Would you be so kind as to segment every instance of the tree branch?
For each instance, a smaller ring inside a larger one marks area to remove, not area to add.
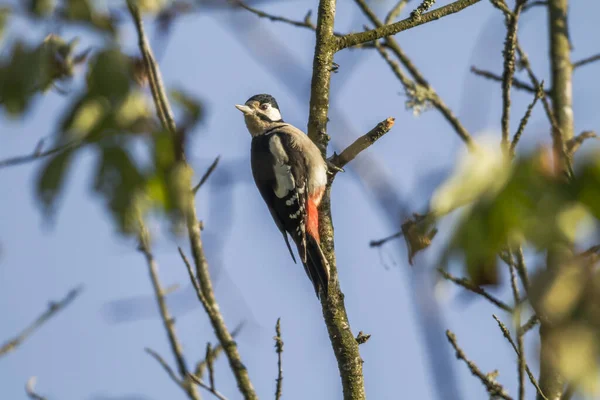
[[[64,151],[74,149],[83,145],[84,142],[79,140],[72,141],[45,151],[42,151],[43,139],[38,142],[33,153],[26,155],[18,156],[5,159],[0,161],[0,169],[2,168],[14,166],[23,164],[55,154]]]
[[[556,156],[561,160],[559,168],[564,169],[568,160],[562,160],[566,156],[565,147],[566,142],[574,136],[574,126],[572,102],[572,75],[573,67],[570,61],[570,55],[571,47],[567,31],[568,27],[567,15],[568,9],[568,0],[550,0],[548,8],[550,33],[550,60],[552,73],[551,92],[553,111],[560,131],[554,133],[553,138]]]
[[[572,63],[572,68],[575,69],[600,60],[600,54],[596,54],[596,55],[591,56],[578,61]]]
[[[216,335],[226,354],[240,391],[246,400],[254,400],[258,398],[249,377],[248,372],[241,360],[238,350],[219,310],[215,297],[202,244],[200,228],[198,221],[194,197],[190,195],[186,200],[185,210],[187,227],[195,265],[197,278],[191,281],[200,288],[199,294],[205,299],[202,303],[208,315]],[[128,0],[128,7],[136,25],[139,47],[144,59],[149,74],[150,86],[158,115],[164,128],[168,130],[172,135],[177,136],[178,134],[172,112],[163,85],[158,66],[152,55],[151,49],[146,38],[141,17],[139,10],[132,0]],[[185,159],[184,149],[181,145],[176,151],[176,159],[182,162],[189,168]],[[192,189],[191,181],[188,176],[183,184]]]
[[[455,334],[448,330],[446,332],[447,339],[455,350],[457,359],[464,361],[473,375],[479,379],[485,387],[490,396],[494,396],[506,400],[512,400],[512,399],[501,385],[493,379],[493,374],[483,374],[476,364],[468,359],[462,349],[458,346]]]
[[[50,319],[69,305],[73,301],[77,298],[82,291],[82,286],[79,286],[69,291],[65,297],[57,302],[52,302],[49,304],[48,309],[39,316],[28,326],[20,333],[15,337],[9,340],[0,346],[0,357],[1,357],[17,349],[20,344],[21,344],[45,323]]]
[[[431,22],[444,17],[458,12],[481,1],[482,0],[458,0],[445,6],[423,14],[416,18],[410,17],[390,25],[386,25],[369,31],[351,34],[337,38],[334,50],[336,52],[346,48],[373,41],[387,36],[391,36],[403,31]]]
[[[213,394],[217,399],[222,400],[227,400],[227,398],[215,389],[207,385],[198,377],[194,375],[190,374],[189,377],[192,381],[201,387]]]
[[[510,145],[510,149],[509,153],[511,157],[514,157],[517,145],[526,126],[532,113],[533,109],[540,98],[544,96],[543,89],[543,80],[535,95],[533,100],[528,106],[526,111],[519,124],[519,126],[514,136]]]
[[[423,90],[427,95],[427,99],[442,115],[453,128],[462,140],[471,148],[474,144],[470,134],[460,121],[424,77],[408,56],[404,52],[394,37],[387,37],[383,40],[385,45],[394,54],[406,69],[414,77],[414,82],[407,77],[396,62],[388,55],[386,50],[376,40],[374,44],[376,48],[382,57],[388,64],[396,76],[401,82],[408,94],[418,91],[418,85],[422,86]],[[380,28],[384,26],[383,22],[379,19],[364,0],[354,0],[375,27]]]
[[[503,53],[504,59],[504,65],[502,81],[502,96],[503,106],[501,122],[502,128],[502,147],[505,153],[508,154],[509,148],[510,122],[510,107],[511,103],[510,92],[515,70],[515,51],[517,36],[518,22],[520,14],[526,0],[516,0],[514,11],[510,14],[506,14],[507,26],[507,31]]]
[[[566,145],[566,149],[571,157],[579,148],[585,140],[594,138],[594,139],[599,137],[595,132],[591,131],[585,131],[580,134],[574,137],[567,141]]]
[[[534,376],[526,362],[524,358],[524,352],[520,351],[518,347],[513,340],[508,329],[500,320],[495,314],[493,317],[496,321],[498,325],[504,336],[513,348],[519,359],[520,369],[522,365],[523,366],[533,386],[535,387],[537,392],[544,400],[548,400],[544,395],[539,386],[537,381]],[[524,333],[519,327],[517,334],[522,339]],[[521,377],[520,376],[520,388],[524,385]]]
[[[194,371],[194,375],[201,378],[204,374],[204,372],[208,365],[208,360],[205,356],[205,359],[200,361],[197,363]],[[223,345],[219,342],[215,347],[211,346],[211,351],[209,356],[210,360],[214,361],[223,351]],[[231,332],[232,338],[236,338],[241,331],[245,323],[239,323]],[[189,265],[188,274],[192,269],[186,257],[184,262],[187,262],[186,268]],[[193,277],[193,271],[192,274]]]
[[[502,301],[491,295],[481,287],[474,284],[465,278],[459,278],[455,277],[443,269],[439,268],[438,271],[444,279],[448,280],[468,290],[483,297],[501,309],[510,313],[514,312],[512,308]]]
[[[364,380],[360,352],[351,330],[344,303],[344,298],[338,279],[334,243],[334,232],[332,223],[330,194],[332,180],[329,180],[319,210],[319,232],[321,240],[321,247],[330,267],[330,277],[328,293],[322,293],[320,297],[323,315],[337,362],[342,384],[344,399],[349,400],[358,400],[365,399]],[[336,41],[333,30],[335,15],[336,0],[319,0],[315,50],[314,54],[308,127],[308,135],[320,148],[324,156],[329,140],[327,133],[331,72],[336,48]]]
[[[209,167],[201,178],[199,182],[196,186],[193,187],[192,191],[195,195],[198,191],[208,179],[214,171],[216,168],[220,160],[220,156],[217,156],[213,162]]]
[[[570,59],[571,46],[568,33],[568,0],[548,0],[548,19],[550,42],[551,90],[552,110],[557,122],[553,124],[552,137],[556,172],[572,177],[573,173],[571,163],[571,159],[565,145],[574,135],[574,120],[572,102],[572,75],[573,69]],[[539,384],[546,397],[551,400],[559,399],[562,394],[565,383],[565,378],[555,366],[552,361],[556,355],[557,350],[550,341],[550,335],[553,329],[545,315],[540,315],[540,367]],[[565,259],[571,256],[572,250],[570,245],[552,244],[547,250],[547,269],[554,270],[561,267]]]
[[[200,397],[195,387],[186,382],[185,377],[189,374],[183,353],[182,347],[175,331],[174,321],[167,307],[164,292],[158,276],[158,266],[150,250],[149,235],[143,223],[140,220],[140,250],[145,256],[155,295],[163,323],[173,355],[175,359],[181,380],[180,385],[191,400],[200,400]],[[160,361],[160,357],[154,352],[148,349],[146,351]]]
[[[277,355],[278,361],[277,366],[278,364],[278,373],[276,381],[275,400],[280,400],[282,395],[282,383],[283,379],[282,366],[282,356],[284,343],[282,339],[281,332],[280,322],[281,318],[278,318],[275,329],[277,335],[274,337],[275,343],[275,347]]]
[[[494,72],[479,69],[473,65],[471,68],[471,72],[478,76],[483,77],[487,79],[499,82],[502,82],[503,79],[502,76],[492,73]],[[529,84],[526,83],[518,79],[513,77],[512,84],[514,88],[526,91],[535,94],[537,93],[537,89]]]
[[[394,125],[395,118],[390,117],[385,120],[380,122],[366,134],[358,138],[338,155],[334,153],[330,160],[336,167],[341,169],[350,162],[363,151],[367,149],[388,132],[389,132]],[[332,171],[333,175],[338,171]]]
[[[552,130],[554,144],[562,141],[561,127],[559,125],[553,110],[552,105],[548,99],[548,94],[544,91],[544,95],[541,99],[547,116],[553,129]],[[570,178],[573,176],[573,171],[570,158],[567,153],[564,143],[561,145],[560,143],[554,147],[555,157],[558,161],[556,163],[558,167],[559,163],[564,169],[563,173]],[[531,82],[535,87],[539,87],[541,83],[534,73],[529,61],[527,54],[523,50],[517,40],[516,49],[519,55],[521,64],[526,70]]]
[[[147,353],[157,361],[165,371],[170,378],[183,390],[186,391],[183,381],[179,378],[175,372],[162,357],[158,353],[153,350],[149,348],[145,348],[146,353]]]
[[[256,15],[261,18],[265,18],[271,21],[276,22],[281,22],[289,24],[293,26],[311,29],[312,31],[316,30],[316,27],[310,19],[311,14],[310,10],[306,15],[303,21],[298,21],[279,16],[273,15],[262,11],[247,5],[243,1],[237,0],[232,0],[232,2],[239,7],[244,9]]]

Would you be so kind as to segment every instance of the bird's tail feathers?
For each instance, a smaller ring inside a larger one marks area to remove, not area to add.
[[[313,284],[317,297],[320,298],[320,290],[323,289],[323,293],[327,296],[330,274],[330,270],[328,262],[325,257],[316,238],[309,234],[310,235],[306,235],[306,249],[307,253],[306,262],[303,264],[306,272]]]

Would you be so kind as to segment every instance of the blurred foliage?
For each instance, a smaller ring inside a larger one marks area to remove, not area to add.
[[[117,40],[118,23],[124,20],[130,23],[125,2],[111,10],[92,0],[29,0],[21,3],[21,9],[0,8],[0,34],[9,27],[12,17],[25,15],[33,21],[52,21],[51,26],[76,24],[83,35],[99,33],[105,34],[101,46],[90,49],[78,49],[78,39],[68,40],[52,33],[37,45],[23,34],[12,39],[0,60],[0,109],[12,118],[22,118],[30,109],[35,98],[71,80],[78,71],[86,73],[83,88],[69,91],[56,128],[52,126],[54,146],[65,148],[53,154],[41,163],[36,186],[36,197],[45,216],[50,218],[54,214],[70,173],[77,168],[77,156],[80,151],[92,151],[96,160],[92,175],[92,190],[102,198],[120,230],[126,233],[136,233],[138,216],[153,213],[167,216],[175,228],[179,227],[191,193],[189,185],[192,172],[180,159],[183,143],[188,134],[204,116],[201,103],[191,94],[175,90],[170,93],[179,118],[179,132],[173,134],[164,130],[156,118],[152,98],[147,90],[146,69],[141,58],[124,54]],[[164,0],[143,0],[136,3],[145,12],[157,13],[172,2]]]
[[[454,175],[436,191],[431,203],[431,215],[441,216],[463,205],[462,214],[443,257],[444,262],[454,255],[464,260],[465,273],[478,285],[498,283],[498,254],[505,249],[524,243],[539,251],[573,243],[580,229],[597,225],[600,214],[600,157],[589,157],[581,162],[574,178],[568,181],[553,171],[550,152],[542,150],[511,163],[506,162],[497,149],[493,150],[482,147],[459,163]]]
[[[600,246],[596,246],[582,253],[575,253],[579,242],[598,241],[598,223],[600,219],[600,154],[594,153],[578,161],[573,178],[569,180],[555,170],[550,149],[541,149],[512,163],[505,162],[496,146],[495,150],[481,148],[459,163],[454,175],[441,185],[432,199],[429,217],[422,220],[430,227],[442,216],[462,206],[461,214],[441,259],[442,266],[453,258],[461,259],[465,274],[476,286],[499,283],[499,254],[522,244],[540,252],[550,249],[571,249],[558,264],[542,269],[533,277],[528,299],[537,315],[550,329],[549,338],[555,351],[549,360],[566,378],[587,392],[598,393],[600,365],[600,269],[598,265]]]
[[[600,269],[598,264],[600,247],[596,246],[579,255],[575,256],[559,268],[543,269],[534,278],[534,283],[530,291],[530,301],[539,316],[547,321],[550,331],[548,335],[552,348],[557,350],[546,360],[551,363],[568,379],[586,392],[598,394],[600,387],[598,379],[600,367]]]
[[[94,55],[89,64],[86,89],[76,99],[63,115],[58,136],[58,143],[80,141],[93,149],[97,155],[93,189],[104,198],[120,229],[124,232],[136,232],[138,216],[157,211],[169,216],[175,228],[181,223],[184,209],[191,195],[189,184],[192,172],[177,156],[180,151],[179,136],[163,130],[155,118],[150,96],[142,91],[136,82],[133,65],[137,61],[113,48],[107,48]],[[39,176],[37,194],[47,215],[51,213],[62,188],[71,154],[59,153],[44,164]],[[192,129],[202,117],[202,108],[199,102],[191,96],[174,91],[175,104],[181,104],[182,124],[180,129]],[[152,161],[144,166],[131,155],[131,149],[141,143]]]
[[[15,43],[10,54],[0,61],[0,103],[9,115],[19,116],[26,111],[33,97],[39,92],[45,92],[51,88],[57,83],[68,80],[73,77],[75,67],[85,61],[88,54],[88,50],[75,54],[77,39],[67,42],[55,35],[48,35],[39,46],[32,47],[20,41]]]

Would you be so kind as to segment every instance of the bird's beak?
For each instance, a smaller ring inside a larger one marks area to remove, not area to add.
[[[236,108],[246,115],[252,114],[253,113],[253,109],[248,106],[244,105],[235,105]]]

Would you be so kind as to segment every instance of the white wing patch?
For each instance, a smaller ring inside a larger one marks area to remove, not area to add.
[[[278,198],[282,198],[295,188],[295,181],[291,171],[291,167],[286,164],[288,157],[282,144],[280,139],[277,135],[273,135],[269,142],[269,149],[273,156],[275,161],[274,166],[274,170],[276,181],[275,194]]]

